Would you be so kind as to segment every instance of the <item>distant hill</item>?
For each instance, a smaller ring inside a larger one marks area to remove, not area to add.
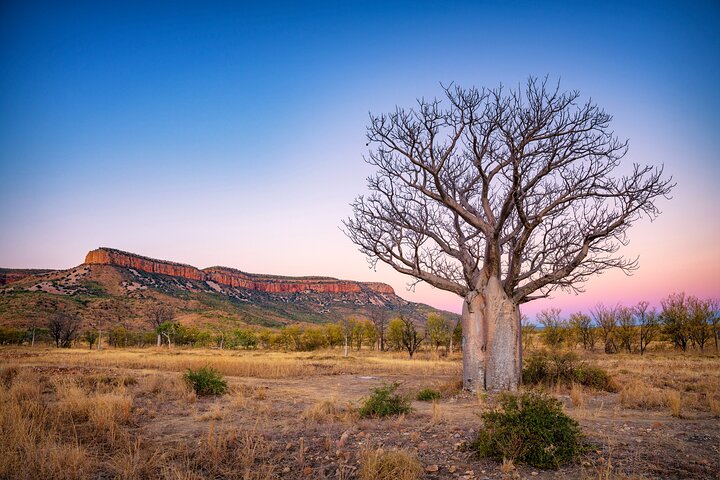
[[[200,326],[221,325],[229,326],[256,325],[275,327],[297,323],[305,324],[334,322],[348,316],[367,317],[373,312],[382,312],[389,317],[403,315],[422,322],[433,311],[455,320],[459,318],[456,314],[437,310],[425,304],[409,302],[397,296],[388,284],[340,280],[328,277],[293,277],[253,274],[225,267],[198,268],[180,263],[154,259],[110,248],[99,248],[88,253],[83,264],[67,270],[28,270],[0,269],[0,325],[23,327],[42,323],[55,311],[62,310],[79,314],[85,324],[105,328],[120,324],[128,328],[148,328],[147,311],[152,305],[165,304],[174,308],[181,323]]]

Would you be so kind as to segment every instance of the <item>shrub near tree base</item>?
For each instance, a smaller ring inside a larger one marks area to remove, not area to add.
[[[228,389],[228,383],[219,372],[209,367],[203,367],[197,370],[189,369],[184,375],[184,379],[198,395],[222,395],[226,393]]]
[[[554,398],[535,392],[530,392],[519,395],[503,394],[499,397],[500,410],[482,413],[484,426],[470,447],[484,457],[492,457],[498,460],[510,460],[546,469],[555,469],[577,458],[581,451],[581,432],[577,422],[563,413],[561,403]]]

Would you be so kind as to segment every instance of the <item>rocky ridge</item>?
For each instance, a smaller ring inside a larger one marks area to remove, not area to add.
[[[149,273],[154,273],[198,281],[211,281],[217,284],[233,287],[270,293],[360,293],[367,290],[380,294],[394,294],[392,287],[386,284],[375,282],[362,282],[342,280],[328,277],[292,277],[252,274],[226,267],[217,266],[201,269],[189,265],[162,260],[154,259],[114,249],[102,247],[91,251],[86,255],[85,265],[110,265],[127,268]]]

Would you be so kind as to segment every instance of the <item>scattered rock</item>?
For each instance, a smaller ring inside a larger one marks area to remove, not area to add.
[[[431,473],[433,472],[437,472],[439,469],[438,465],[434,464],[432,465],[430,465],[425,468],[426,471]]]

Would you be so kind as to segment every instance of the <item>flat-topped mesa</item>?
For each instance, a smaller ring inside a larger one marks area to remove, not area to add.
[[[219,284],[237,288],[241,288],[271,293],[300,293],[304,292],[323,293],[360,293],[365,289],[381,294],[394,294],[392,287],[386,284],[375,282],[360,282],[341,280],[329,277],[292,277],[252,274],[226,267],[211,267],[201,270],[193,266],[161,260],[157,260],[118,250],[103,247],[89,252],[86,257],[85,264],[114,265],[151,273],[155,273],[201,281],[212,281]]]
[[[329,277],[292,277],[252,274],[225,267],[210,267],[203,270],[207,275],[208,279],[220,284],[272,293],[298,293],[302,292],[325,293],[359,293],[363,291],[363,287],[377,293],[388,294],[394,294],[394,290],[389,285],[373,282],[364,283],[360,282],[341,280]]]
[[[204,281],[206,278],[205,274],[197,268],[192,266],[168,261],[153,259],[130,253],[108,248],[102,247],[87,253],[85,260],[85,264],[115,265],[151,273],[155,273],[195,280]]]

